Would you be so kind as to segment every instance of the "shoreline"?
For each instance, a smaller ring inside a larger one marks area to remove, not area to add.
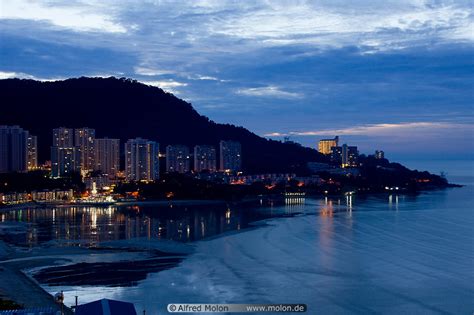
[[[26,202],[28,203],[9,205],[0,205],[0,213],[13,210],[21,210],[25,208],[41,209],[42,208],[48,209],[56,207],[101,207],[116,206],[120,207],[127,206],[146,206],[150,205],[163,206],[171,205],[176,206],[195,206],[227,204],[243,204],[260,200],[261,198],[271,199],[286,198],[282,195],[256,195],[237,200],[213,199],[189,199],[167,200],[157,199],[129,201],[119,201],[105,204],[89,203],[54,202],[48,203]],[[400,190],[396,192],[400,195],[407,194],[415,194],[419,193],[452,188],[461,188],[467,185],[455,184],[450,183],[445,186],[438,186],[428,187],[424,189],[414,191]],[[318,192],[316,193],[306,192],[306,197],[316,198],[333,197],[341,197],[346,195],[342,192],[338,194],[326,194]],[[359,195],[363,196],[389,194],[392,192],[390,191],[373,191],[369,192],[363,191],[357,191],[352,195]]]
[[[115,243],[114,241],[105,242],[94,248],[53,246],[49,247],[41,246],[35,247],[26,251],[22,248],[10,244],[0,239],[0,298],[13,302],[25,308],[50,307],[57,311],[61,310],[60,305],[55,302],[53,297],[33,275],[43,269],[86,263],[87,265],[96,263],[97,258],[103,264],[115,264],[135,262],[152,262],[159,255],[174,257],[183,257],[193,252],[192,246],[185,245],[178,247],[167,243],[159,244],[151,248],[144,247],[139,240]],[[70,315],[74,312],[64,304],[64,314]],[[165,262],[166,267],[170,262]]]
[[[36,203],[32,202],[20,204],[10,205],[6,205],[0,206],[0,213],[15,210],[21,210],[25,208],[40,209],[49,209],[59,207],[99,207],[120,206],[118,207],[127,206],[156,205],[159,206],[173,205],[180,206],[191,206],[208,205],[225,204],[229,202],[225,200],[189,200],[183,199],[181,200],[176,200],[172,201],[166,200],[154,200],[132,201],[117,202],[109,204],[94,204],[62,202],[54,203]]]
[[[56,265],[59,260],[65,260],[60,257],[56,258],[50,257],[29,257],[26,259],[18,259],[8,257],[9,256],[16,257],[17,253],[15,253],[13,248],[0,239],[0,246],[4,248],[8,248],[8,252],[7,257],[3,257],[0,263],[0,298],[13,302],[24,308],[48,307],[58,311],[62,310],[60,304],[56,303],[53,296],[45,290],[33,279],[27,274],[26,270],[34,268],[52,266]],[[68,315],[73,314],[71,309],[64,305],[63,312]]]

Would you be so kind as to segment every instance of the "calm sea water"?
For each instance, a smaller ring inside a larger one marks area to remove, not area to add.
[[[405,159],[401,159],[399,162],[411,169],[426,170],[434,174],[439,174],[443,172],[447,178],[449,182],[461,184],[474,184],[474,159],[452,160],[439,160]]]
[[[225,208],[219,209],[188,209],[176,212],[140,209],[107,209],[97,210],[63,209],[53,215],[43,211],[43,220],[29,212],[30,218],[35,217],[36,235],[30,233],[32,240],[25,239],[23,246],[31,246],[56,239],[71,245],[79,243],[89,244],[103,240],[147,237],[153,242],[160,242],[164,239],[190,243],[196,250],[175,268],[152,274],[132,287],[63,286],[45,287],[51,294],[64,289],[67,304],[72,304],[76,294],[82,303],[105,297],[134,302],[139,313],[146,309],[147,314],[166,313],[167,303],[307,303],[311,314],[369,314],[373,313],[396,314],[472,314],[474,307],[474,187],[467,187],[428,192],[416,196],[386,195],[364,197],[293,200],[286,204],[242,209]],[[28,221],[25,212],[4,214],[3,221]],[[9,241],[22,243],[17,237]],[[68,215],[63,211],[76,212]],[[167,215],[157,215],[160,211]]]

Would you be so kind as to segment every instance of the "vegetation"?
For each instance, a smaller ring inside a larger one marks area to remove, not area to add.
[[[68,189],[73,189],[77,191],[82,191],[84,188],[84,184],[82,183],[80,174],[76,173],[67,178],[55,179],[51,179],[49,172],[39,170],[26,173],[12,173],[0,174],[0,193],[13,192],[30,192],[35,190]]]
[[[292,142],[285,143],[262,138],[244,128],[226,124],[218,124],[197,113],[190,104],[156,87],[148,86],[130,79],[104,78],[83,78],[52,82],[14,79],[0,80],[0,92],[4,103],[9,105],[2,109],[0,124],[19,125],[38,137],[40,159],[45,160],[49,159],[53,128],[63,126],[72,128],[85,126],[95,128],[97,137],[119,138],[123,143],[130,138],[141,137],[159,142],[162,150],[167,144],[184,144],[191,147],[197,144],[206,144],[218,146],[220,140],[234,140],[242,143],[243,169],[249,173],[282,172],[304,172],[307,161],[324,161],[328,159],[313,149],[304,147]]]
[[[122,195],[130,195],[134,192],[138,192],[140,197],[146,199],[177,199],[181,200],[186,199],[227,200],[240,200],[249,197],[261,195],[267,195],[280,194],[288,190],[293,190],[297,189],[297,182],[293,181],[289,183],[282,183],[278,185],[269,187],[263,182],[259,182],[249,185],[235,185],[216,183],[208,181],[196,179],[186,175],[174,173],[175,174],[166,174],[158,181],[154,183],[124,183],[116,187],[115,192]]]

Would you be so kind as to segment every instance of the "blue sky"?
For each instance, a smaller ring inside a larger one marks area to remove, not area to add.
[[[473,13],[471,1],[373,1],[369,0],[353,1],[99,1],[92,0],[49,1],[1,0],[0,5],[0,78],[19,77],[50,80],[81,76],[121,76],[131,77],[147,84],[159,86],[192,103],[199,112],[218,122],[242,125],[260,135],[280,139],[284,136],[314,148],[318,139],[339,134],[344,142],[359,146],[361,152],[369,153],[377,149],[385,150],[387,156],[398,160],[423,159],[472,159],[474,148],[474,48]]]

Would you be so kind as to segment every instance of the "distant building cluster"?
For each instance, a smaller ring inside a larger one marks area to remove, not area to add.
[[[112,178],[116,176],[120,166],[120,162],[119,139],[110,139],[106,138],[102,139],[95,137],[95,129],[87,128],[81,128],[75,129],[62,127],[53,129],[53,135],[51,151],[51,177],[56,178],[67,176],[74,172],[80,172],[84,176],[90,172],[95,171],[101,171],[101,173]]]
[[[358,165],[358,161],[359,153],[357,147],[358,146],[349,146],[346,144],[341,145],[343,146],[336,146],[331,148],[331,160],[335,162],[340,163],[341,167],[357,167]]]
[[[73,173],[80,172],[84,178],[95,172],[111,180],[121,177],[128,181],[153,181],[158,179],[160,175],[160,158],[164,156],[166,165],[165,171],[170,173],[207,172],[211,173],[219,171],[230,173],[239,173],[242,169],[242,160],[241,143],[234,141],[220,141],[218,151],[214,145],[195,145],[193,151],[186,145],[177,144],[165,146],[165,154],[160,154],[158,142],[140,138],[130,139],[124,145],[125,170],[121,173],[120,166],[120,139],[96,138],[95,129],[85,127],[81,128],[69,128],[62,127],[53,129],[52,136],[52,145],[50,151],[50,158],[51,178],[67,177]],[[0,126],[0,173],[19,172],[24,172],[38,168],[38,144],[37,138],[18,126]],[[108,185],[108,181],[99,180],[104,185]]]
[[[323,139],[319,141],[318,146],[318,151],[325,155],[330,155],[331,161],[339,164],[342,168],[351,167],[355,167],[359,166],[358,162],[359,154],[357,146],[348,146],[346,143],[339,147],[339,137],[337,136],[333,139]]]
[[[332,162],[338,165],[343,168],[354,168],[359,166],[359,152],[357,146],[350,146],[346,144],[339,145],[339,137],[335,136],[334,138],[328,139],[321,139],[318,143],[318,152],[325,155],[329,156]],[[324,163],[310,163],[310,169],[313,171],[321,171],[321,167],[323,171],[328,171]],[[371,155],[376,159],[385,159],[385,155],[384,151],[376,150],[374,155]],[[335,172],[335,170],[330,170],[331,172]]]
[[[43,202],[66,201],[70,201],[74,198],[73,190],[69,189],[65,190],[56,189],[54,190],[47,190],[33,191],[30,193],[21,192],[21,193],[14,192],[10,193],[0,193],[0,203],[11,204],[19,204],[29,202],[36,202],[40,203]]]

